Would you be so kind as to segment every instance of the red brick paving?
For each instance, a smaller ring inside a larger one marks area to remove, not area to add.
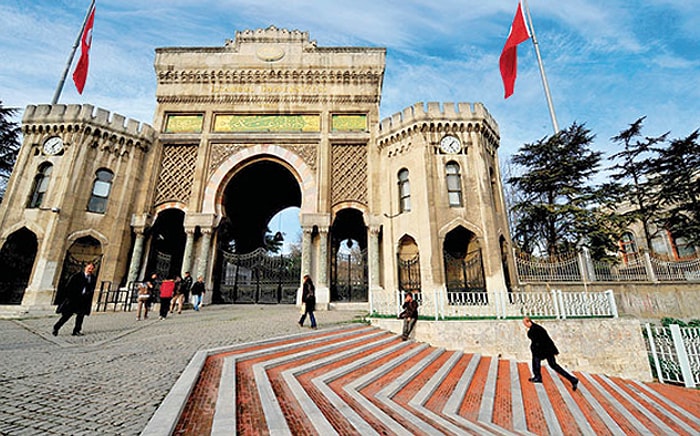
[[[317,435],[316,431],[282,378],[283,371],[356,347],[361,351],[354,355],[298,375],[297,379],[305,391],[339,434],[352,435],[358,433],[312,383],[312,379],[398,343],[394,341],[378,345],[373,343],[381,338],[363,338],[357,344],[343,345],[334,350],[311,355],[268,368],[267,374],[291,431],[295,435]],[[336,332],[314,332],[303,338],[319,339],[318,344],[295,346],[288,350],[279,350],[246,358],[239,357],[236,367],[237,423],[238,433],[242,435],[259,435],[268,433],[252,370],[254,365],[278,357],[290,355],[301,351],[368,335],[373,333],[360,327],[341,338],[331,336]],[[298,342],[298,337],[265,344],[255,344],[232,351],[208,357],[177,424],[174,435],[194,435],[209,434],[212,426],[224,358]],[[624,416],[631,413],[651,431],[658,434],[661,430],[598,376],[577,374],[582,383],[626,434],[640,434]],[[380,422],[343,390],[344,386],[414,348],[420,344],[410,343],[407,347],[393,352],[329,383],[329,387],[381,434],[391,434],[390,428]],[[421,434],[420,429],[374,397],[378,392],[434,351],[429,346],[361,389],[362,395],[411,432]],[[511,379],[509,360],[499,361],[492,423],[505,429],[513,430]],[[535,434],[548,435],[548,429],[534,385],[526,380],[531,376],[528,364],[517,364],[528,430]],[[417,417],[430,423],[430,418],[407,405],[411,400],[455,352],[444,352],[405,385],[392,399]],[[480,360],[471,383],[457,413],[474,423],[478,417],[491,358],[485,357]],[[460,425],[441,414],[446,403],[470,362],[472,355],[462,355],[440,384],[424,406],[454,424]],[[688,434],[672,420],[656,410],[658,406],[682,420],[700,435],[700,425],[693,423],[672,408],[660,402],[653,405],[643,396],[636,395],[638,388],[621,379],[609,378],[614,384],[644,406],[678,434]],[[582,434],[548,372],[544,371],[544,388],[564,434]],[[667,385],[648,384],[649,387],[695,416],[700,416],[700,391]],[[597,435],[608,435],[610,431],[581,393],[571,391],[569,383],[562,379],[566,388]],[[628,410],[622,413],[617,411],[602,394],[593,387],[587,377],[597,381],[600,386]],[[433,422],[433,426],[439,431],[450,432]]]
[[[494,407],[492,419],[493,423],[507,429],[513,430],[512,408],[510,362],[506,360],[500,360],[498,363],[498,371],[496,383],[496,395],[494,401]]]

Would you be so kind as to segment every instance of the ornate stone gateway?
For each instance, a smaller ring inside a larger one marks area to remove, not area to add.
[[[221,280],[218,291],[216,289],[213,297],[215,303],[260,303],[275,304],[279,303],[292,304],[296,303],[296,294],[299,287],[300,267],[300,259],[289,255],[269,253],[266,249],[261,247],[247,254],[238,254],[221,251],[222,259]]]

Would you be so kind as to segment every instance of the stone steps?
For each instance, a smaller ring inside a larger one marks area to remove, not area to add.
[[[329,330],[320,330],[278,339],[209,351],[195,358],[151,420],[142,434],[210,434],[333,435],[492,434],[499,435],[522,434],[700,434],[700,392],[666,385],[650,384],[578,372],[579,390],[573,393],[569,384],[544,366],[542,385],[528,382],[530,371],[526,363],[446,350],[419,343],[401,341],[397,336],[372,327],[355,326]]]

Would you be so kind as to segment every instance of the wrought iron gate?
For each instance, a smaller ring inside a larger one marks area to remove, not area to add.
[[[297,291],[300,285],[300,259],[288,255],[268,253],[264,248],[259,248],[254,251],[246,254],[236,254],[222,251],[222,263],[221,276],[218,295],[215,294],[215,302],[222,303],[240,303],[295,304]]]
[[[365,250],[351,251],[346,254],[336,252],[333,258],[332,267],[331,301],[356,302],[368,302],[367,257],[367,250]]]
[[[469,292],[478,293],[482,293],[483,296],[474,300],[479,302],[479,304],[488,304],[483,266],[481,249],[477,249],[462,256],[456,257],[447,251],[443,251],[448,299],[452,304],[451,294]]]
[[[397,259],[398,268],[399,290],[402,291],[414,293],[421,291],[420,260],[419,256],[417,253],[415,256],[409,259],[401,259],[400,254]]]

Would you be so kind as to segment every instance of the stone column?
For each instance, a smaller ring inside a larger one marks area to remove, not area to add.
[[[182,271],[180,275],[184,277],[185,272],[190,271],[191,273],[192,261],[192,254],[194,242],[194,236],[195,228],[185,228],[186,236],[186,243],[183,256]]]
[[[328,228],[319,228],[319,244],[320,246],[318,264],[318,287],[326,288],[329,286],[328,269],[329,262],[328,255]]]
[[[201,228],[202,236],[200,241],[199,266],[197,276],[201,276],[205,278],[205,282],[206,280],[207,274],[211,240],[212,228]]]
[[[368,250],[368,284],[370,290],[375,289],[380,287],[379,280],[380,275],[379,272],[380,267],[379,258],[379,239],[380,225],[369,225],[368,228],[369,239]]]
[[[141,265],[141,259],[143,251],[144,235],[144,228],[134,228],[134,230],[136,237],[132,253],[129,269],[127,283],[137,281],[139,272]]]
[[[312,247],[311,240],[312,235],[313,227],[302,227],[303,236],[302,241],[302,258],[301,273],[302,277],[305,275],[311,275],[311,265],[312,255],[311,251]]]

